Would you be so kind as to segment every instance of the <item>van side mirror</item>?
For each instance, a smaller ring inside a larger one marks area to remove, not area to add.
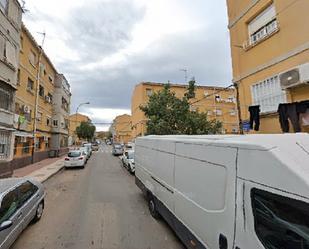
[[[0,227],[0,231],[6,230],[7,229],[12,226],[13,222],[9,220],[7,221],[5,221],[1,223]]]

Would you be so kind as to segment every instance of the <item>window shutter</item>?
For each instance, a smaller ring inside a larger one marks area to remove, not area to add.
[[[4,56],[5,46],[5,39],[1,34],[0,37],[0,60],[3,60]]]
[[[17,62],[16,53],[16,49],[8,40],[6,43],[6,53],[7,61],[12,64],[16,69],[17,67]]]
[[[254,33],[267,24],[276,18],[276,12],[274,4],[272,4],[260,14],[250,22],[248,26],[249,34],[250,35],[254,34]]]

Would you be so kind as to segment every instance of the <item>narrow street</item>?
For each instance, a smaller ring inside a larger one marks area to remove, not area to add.
[[[134,178],[121,166],[118,158],[111,155],[111,148],[104,145],[98,152],[94,152],[85,169],[66,170],[53,177],[45,183],[47,193],[46,206],[43,217],[37,224],[31,225],[26,229],[12,247],[14,249],[56,249],[60,248],[77,249],[162,249],[182,249],[183,247],[170,228],[162,221],[156,221],[150,216],[146,202],[141,192],[135,184]]]

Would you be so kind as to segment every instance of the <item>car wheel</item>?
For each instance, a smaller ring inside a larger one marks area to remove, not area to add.
[[[33,218],[33,222],[36,222],[40,220],[42,216],[44,208],[44,200],[40,202],[37,207],[35,217]]]
[[[160,215],[157,209],[157,207],[154,199],[152,195],[150,194],[148,198],[148,205],[150,213],[153,218],[158,219],[160,218]]]

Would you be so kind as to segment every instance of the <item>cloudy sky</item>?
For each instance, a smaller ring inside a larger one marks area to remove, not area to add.
[[[184,72],[179,70],[187,67],[189,77],[194,76],[200,85],[229,85],[231,81],[231,64],[227,24],[226,1],[222,0],[64,0],[26,0],[25,7],[28,11],[23,15],[23,21],[40,44],[43,37],[37,32],[46,32],[45,50],[55,65],[59,72],[64,73],[71,84],[73,97],[71,109],[74,113],[78,104],[89,101],[91,105],[81,108],[81,112],[87,114],[97,123],[110,123],[117,114],[130,113],[131,94],[135,85],[143,81],[184,83]],[[107,125],[97,125],[98,130],[106,129]]]

